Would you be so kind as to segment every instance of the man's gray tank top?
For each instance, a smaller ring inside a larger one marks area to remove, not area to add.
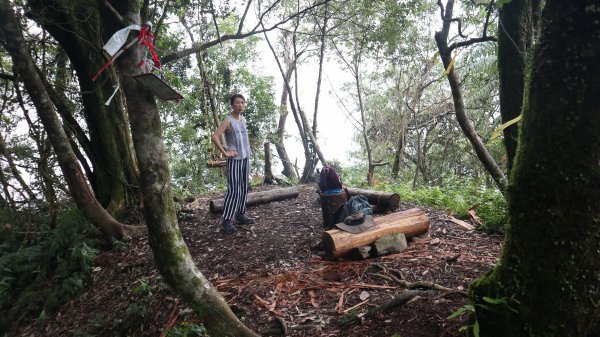
[[[251,153],[248,136],[245,119],[242,115],[239,121],[234,118],[230,115],[227,116],[230,122],[230,128],[225,132],[225,136],[229,152],[230,151],[237,151],[238,155],[233,159],[244,159],[249,157]]]

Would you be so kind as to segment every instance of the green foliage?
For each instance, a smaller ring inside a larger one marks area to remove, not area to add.
[[[128,335],[129,332],[134,330],[142,326],[146,321],[148,317],[148,311],[147,307],[141,304],[137,303],[131,303],[126,309],[124,314],[122,318],[116,319],[113,322],[113,329],[117,331],[122,335]]]
[[[147,279],[140,279],[135,283],[139,284],[131,290],[135,294],[147,294],[151,295],[151,288],[149,283]]]
[[[93,247],[98,247],[102,241],[91,225],[87,224],[78,211],[72,210],[63,213],[59,218],[57,228],[52,230],[38,225],[40,229],[35,236],[26,240],[30,245],[15,248],[10,242],[14,239],[20,239],[24,243],[23,234],[17,234],[2,243],[4,248],[14,248],[0,257],[0,272],[2,276],[0,280],[0,332],[6,332],[14,325],[19,324],[24,319],[37,317],[38,320],[45,320],[52,311],[65,302],[74,298],[81,293],[84,288],[86,279],[91,269],[93,257],[97,254],[98,250]],[[7,218],[0,218],[0,223],[6,223]]]
[[[508,309],[513,312],[518,314],[518,311],[510,306],[511,302],[514,302],[519,305],[519,301],[513,298],[507,298],[505,297],[497,299],[483,296],[483,301],[491,305],[483,304],[468,304],[461,307],[449,315],[446,319],[454,319],[461,316],[466,313],[471,315],[471,318],[475,320],[472,325],[467,325],[463,326],[458,330],[461,332],[465,330],[468,336],[480,337],[480,330],[479,323],[477,319],[477,312],[478,308],[484,310],[490,311],[494,311],[499,310],[497,306],[501,306]]]
[[[168,333],[167,337],[203,337],[208,336],[206,330],[204,326],[193,323],[187,322],[183,322],[175,327],[171,329]]]
[[[455,179],[441,186],[425,187],[420,187],[414,190],[406,184],[402,184],[390,187],[400,195],[402,200],[423,204],[450,211],[460,218],[466,218],[468,212],[470,208],[474,208],[478,216],[482,219],[483,225],[483,230],[492,231],[503,231],[508,222],[507,204],[501,193],[496,189],[485,187],[477,180],[466,181],[465,179]]]
[[[427,205],[452,212],[456,216],[460,218],[466,218],[470,208],[474,208],[476,213],[481,218],[483,225],[478,229],[491,232],[503,232],[508,223],[508,213],[506,201],[501,193],[495,188],[486,187],[480,179],[471,179],[452,176],[446,177],[443,184],[438,186],[417,186],[413,189],[412,185],[404,179],[393,180],[378,174],[374,180],[375,184],[371,187],[367,187],[365,176],[366,169],[360,165],[353,167],[344,167],[338,171],[345,185],[354,187],[369,188],[397,193],[403,202],[410,202],[423,205]]]

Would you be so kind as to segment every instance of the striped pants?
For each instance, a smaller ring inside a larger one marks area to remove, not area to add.
[[[227,220],[233,219],[236,214],[243,214],[246,210],[246,205],[249,183],[249,158],[241,159],[233,159],[227,158],[227,173],[228,189],[225,194],[222,219]]]

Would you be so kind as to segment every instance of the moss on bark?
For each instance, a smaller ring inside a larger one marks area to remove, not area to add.
[[[510,224],[501,261],[495,269],[471,286],[471,297],[477,305],[486,304],[482,297],[503,298],[518,312],[513,312],[504,305],[493,305],[489,311],[478,305],[477,317],[483,336],[597,336],[600,330],[600,132],[600,65],[600,22],[597,18],[600,7],[592,0],[568,2],[555,0],[546,2],[541,38],[534,52],[516,160],[508,193]]]

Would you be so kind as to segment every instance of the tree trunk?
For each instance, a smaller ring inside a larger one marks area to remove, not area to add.
[[[57,156],[60,167],[66,180],[73,199],[78,207],[88,220],[97,226],[107,238],[121,238],[126,235],[125,227],[119,223],[102,208],[89,189],[65,133],[41,81],[30,56],[13,9],[8,0],[0,0],[0,30],[3,34],[6,48],[12,58],[14,66],[22,78],[26,88],[35,106]]]
[[[310,146],[318,156],[324,166],[328,165],[322,153],[310,128],[310,124],[308,122],[304,113],[299,109],[297,109],[291,94],[292,91],[289,82],[285,76],[282,66],[266,34],[265,33],[265,38],[275,58],[283,78],[285,87],[288,94],[288,100],[290,103],[290,107],[293,113],[303,144],[306,158],[309,159],[312,152]],[[306,171],[306,169],[300,181],[301,182],[306,184],[308,176]]]
[[[2,134],[0,130],[0,155],[4,156],[4,157],[9,165],[11,171],[14,177],[19,183],[21,187],[27,194],[28,200],[32,201],[38,200],[35,195],[27,183],[23,179],[17,167],[12,158],[12,156],[8,150],[3,139],[4,139]]]
[[[544,10],[539,44],[534,47],[523,113],[518,150],[508,191],[510,222],[502,257],[495,269],[472,285],[471,296],[476,305],[481,336],[518,336],[547,337],[570,336],[592,337],[600,335],[600,283],[598,278],[600,267],[600,136],[600,48],[600,25],[598,21],[598,2],[593,0],[563,1],[547,0]],[[484,296],[503,300],[506,304],[491,305],[483,300]],[[479,304],[492,307],[492,311],[484,310]]]
[[[143,46],[136,45],[117,60],[122,86],[126,98],[135,150],[140,169],[141,182],[140,187],[144,200],[144,213],[148,228],[149,240],[157,267],[167,283],[186,301],[206,327],[210,335],[219,336],[257,336],[238,320],[219,293],[196,267],[179,230],[171,189],[170,176],[162,136],[162,130],[159,112],[153,96],[131,77],[141,72],[137,65],[143,53]],[[131,7],[123,9],[130,21],[139,23],[139,3],[131,1],[124,4]]]
[[[506,178],[503,172],[490,153],[477,133],[466,112],[464,101],[462,95],[462,89],[453,65],[447,74],[448,81],[451,88],[455,111],[457,120],[463,132],[471,144],[478,158],[489,173],[493,178],[500,191],[504,193],[506,185]],[[448,0],[447,3],[443,26],[442,30],[435,33],[435,39],[441,59],[445,69],[448,69],[452,59],[450,50],[447,43],[448,35],[452,20],[454,0]]]
[[[280,111],[278,125],[275,135],[275,139],[274,143],[279,157],[282,163],[283,169],[282,174],[290,179],[294,179],[298,178],[295,172],[294,166],[290,160],[284,144],[284,137],[286,121],[288,113],[287,106],[288,108],[287,101],[288,92],[285,83],[290,81],[293,73],[293,63],[289,54],[289,49],[284,47],[284,60],[286,67],[285,74],[284,72],[285,79],[280,101]]]
[[[519,116],[522,108],[525,72],[525,62],[532,35],[532,16],[530,0],[506,2],[500,10],[498,32],[498,64],[500,88],[500,110],[502,123],[505,123]],[[517,148],[518,128],[518,122],[504,129],[504,144],[507,155],[507,170],[510,174]]]
[[[264,175],[263,184],[273,184],[275,178],[272,171],[272,156],[269,142],[265,142],[264,145],[264,159],[265,157]]]
[[[395,193],[376,191],[372,190],[368,190],[353,188],[347,188],[348,195],[351,197],[357,195],[364,195],[368,200],[370,204],[377,206],[379,210],[383,211],[388,210],[394,210],[398,209],[400,203],[400,199],[399,195]]]
[[[404,95],[401,95],[400,86],[400,79],[397,79],[396,88],[397,95],[396,100],[396,108],[400,117],[400,123],[398,131],[398,138],[396,142],[396,148],[394,153],[394,157],[391,174],[393,179],[397,179],[400,170],[400,166],[403,160],[406,137],[406,132],[408,124],[408,113],[404,107],[402,98],[407,96],[408,92],[408,89],[405,90]]]
[[[313,117],[313,125],[312,130],[316,138],[317,132],[318,110],[320,93],[322,78],[322,73],[323,65],[325,57],[326,41],[328,17],[328,3],[325,3],[323,19],[323,26],[321,27],[320,36],[319,64],[317,84],[315,97],[315,101]]]
[[[289,188],[283,188],[264,191],[258,192],[254,192],[248,193],[248,198],[245,206],[252,206],[290,199],[298,197],[299,193],[299,189],[296,187],[291,187]],[[218,199],[210,200],[209,204],[211,213],[217,213],[223,211],[224,198]]]
[[[324,232],[322,237],[324,249],[328,256],[337,257],[343,256],[350,252],[353,248],[370,245],[378,239],[394,233],[403,233],[407,239],[425,233],[429,230],[430,221],[426,213],[418,208],[414,208],[408,210],[374,218],[375,226],[366,231],[360,233],[354,234],[335,228]]]
[[[119,93],[108,107],[103,104],[113,92],[116,81],[116,74],[110,67],[103,73],[96,83],[90,79],[105,62],[102,52],[103,42],[110,37],[99,34],[97,25],[104,25],[103,33],[108,34],[119,28],[115,20],[102,21],[98,9],[91,2],[91,6],[69,6],[67,2],[53,1],[29,0],[32,18],[51,34],[66,52],[75,71],[80,88],[83,107],[83,112],[90,137],[88,141],[91,146],[86,154],[94,168],[93,173],[88,179],[100,203],[112,214],[118,215],[127,208],[128,193],[138,185],[138,170],[128,125],[126,112],[120,104]],[[83,16],[88,20],[80,20]]]
[[[359,110],[361,117],[362,130],[363,140],[365,144],[365,148],[367,153],[367,165],[368,163],[367,182],[368,186],[372,186],[373,180],[374,168],[372,154],[367,132],[368,128],[366,121],[364,108],[362,94],[360,78],[360,69],[359,69],[361,54],[354,56],[354,67],[353,71],[355,79],[355,83],[359,105]]]

